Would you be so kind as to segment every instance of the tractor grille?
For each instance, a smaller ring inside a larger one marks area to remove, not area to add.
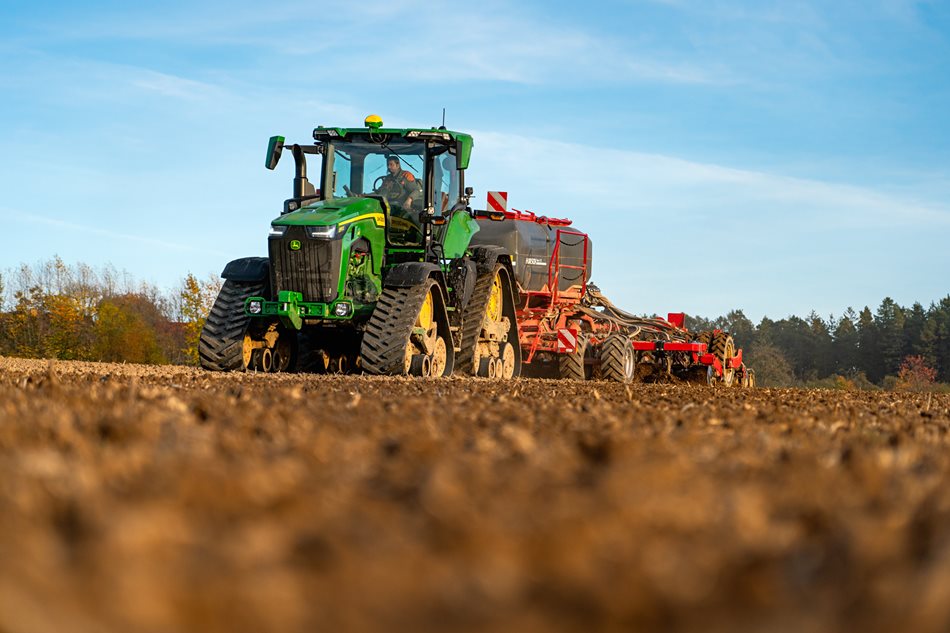
[[[336,298],[340,269],[342,240],[310,239],[302,226],[289,227],[283,236],[269,238],[269,256],[271,264],[272,286],[275,296],[278,291],[286,290],[302,293],[304,301],[328,303]],[[300,250],[291,250],[291,244],[295,240],[300,242]]]

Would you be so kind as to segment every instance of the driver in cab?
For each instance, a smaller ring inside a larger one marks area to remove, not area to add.
[[[387,155],[387,169],[388,173],[374,192],[385,197],[393,204],[401,206],[406,210],[411,209],[414,202],[419,206],[421,205],[422,190],[419,182],[410,172],[402,169],[399,157],[395,155]]]

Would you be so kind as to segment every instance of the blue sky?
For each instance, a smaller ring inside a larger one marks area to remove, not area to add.
[[[904,0],[745,2],[730,0],[610,0],[595,3],[521,2],[440,3],[429,1],[75,3],[6,1],[0,17],[0,270],[58,255],[68,262],[107,263],[168,288],[190,271],[204,277],[238,256],[265,254],[267,226],[291,191],[291,163],[270,172],[262,168],[267,139],[272,133],[307,142],[315,125],[356,126],[375,112],[389,125],[437,126],[446,107],[448,127],[473,133],[476,145],[467,180],[482,201],[487,190],[508,190],[511,207],[572,219],[594,239],[594,280],[619,306],[646,313],[680,310],[711,317],[739,307],[755,320],[817,311],[824,315],[879,302],[886,295],[905,305],[950,294],[950,4]]]

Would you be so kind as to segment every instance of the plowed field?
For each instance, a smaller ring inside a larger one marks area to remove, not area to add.
[[[48,631],[482,631],[652,630],[673,631],[947,631],[950,619],[950,396],[786,390],[722,391],[701,387],[522,380],[506,384],[473,379],[422,380],[298,375],[210,374],[192,369],[0,359],[0,632]]]

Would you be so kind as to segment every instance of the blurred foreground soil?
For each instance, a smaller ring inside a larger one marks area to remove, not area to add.
[[[719,391],[704,387],[462,379],[435,380],[297,375],[211,374],[193,369],[0,359],[0,633],[131,631],[556,631],[589,630],[696,631],[947,631],[950,620],[950,396],[787,390]]]

